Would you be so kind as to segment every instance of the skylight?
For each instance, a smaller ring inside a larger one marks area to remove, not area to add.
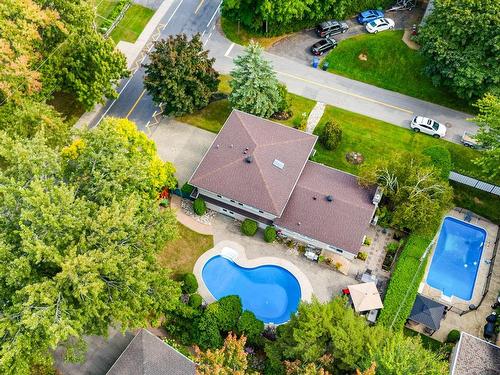
[[[283,169],[285,165],[283,162],[277,159],[276,159],[273,161],[273,165],[278,168],[281,169]]]

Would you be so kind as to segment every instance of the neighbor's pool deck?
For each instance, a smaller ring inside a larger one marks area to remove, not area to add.
[[[233,260],[238,265],[245,268],[254,268],[265,265],[270,265],[279,266],[290,272],[298,280],[301,290],[301,301],[311,302],[313,291],[312,285],[306,275],[296,266],[287,260],[275,257],[260,257],[252,259],[248,259],[246,255],[245,248],[241,245],[233,241],[224,240],[219,242],[211,249],[207,251],[199,257],[194,266],[193,272],[197,279],[199,285],[198,292],[206,302],[211,303],[217,300],[209,291],[202,277],[202,271],[207,261],[215,256],[220,255],[224,248],[229,248],[235,251],[237,255]]]
[[[419,288],[419,293],[436,301],[463,311],[469,311],[469,305],[473,304],[477,306],[480,302],[485,288],[490,265],[484,262],[493,258],[494,249],[498,234],[499,227],[495,224],[483,218],[473,215],[470,224],[483,228],[487,232],[487,236],[484,246],[473,292],[472,300],[468,301],[455,297],[449,299],[445,296],[443,299],[441,291],[430,286],[426,282],[434,251],[440,232],[436,233],[436,241],[432,250],[429,255],[423,280]],[[442,320],[441,327],[433,336],[435,338],[444,342],[448,333],[452,329],[457,329],[465,331],[478,337],[482,337],[481,330],[485,323],[485,318],[491,309],[490,306],[496,298],[500,285],[500,259],[496,259],[489,288],[489,292],[478,309],[461,316],[452,310],[448,312],[446,319]],[[446,216],[452,217],[463,221],[467,210],[460,212],[456,209],[452,209]]]

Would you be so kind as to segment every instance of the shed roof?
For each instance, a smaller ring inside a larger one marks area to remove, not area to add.
[[[196,364],[185,356],[181,354],[145,329],[141,329],[113,365],[107,373],[107,375],[184,375],[195,374],[196,368]]]
[[[363,240],[376,208],[372,201],[377,187],[364,188],[359,185],[356,176],[316,163],[308,161],[282,216],[274,221],[276,225],[336,247],[354,254],[358,253],[362,245]]]
[[[416,299],[409,317],[410,320],[420,323],[434,330],[438,330],[442,319],[445,306],[421,295],[417,295]]]
[[[455,348],[455,352],[451,362],[451,375],[500,375],[500,347],[499,347],[462,331],[460,339]]]
[[[285,207],[317,140],[316,136],[252,115],[237,110],[233,110],[189,181],[190,184],[275,215],[280,217]]]
[[[355,311],[360,312],[383,308],[383,304],[381,300],[380,295],[376,287],[375,282],[367,282],[348,286],[349,291],[352,301],[354,305]]]

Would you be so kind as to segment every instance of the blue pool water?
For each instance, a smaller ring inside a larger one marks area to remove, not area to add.
[[[279,266],[267,265],[251,268],[244,268],[221,256],[215,256],[206,263],[202,271],[202,277],[211,294],[217,299],[230,295],[239,295],[242,301],[243,308],[253,312],[257,318],[266,323],[282,324],[290,319],[290,315],[296,311],[301,297],[300,285],[295,277],[287,270]]]
[[[481,228],[459,220],[450,217],[446,217],[443,222],[427,278],[427,284],[434,288],[441,290],[448,297],[455,296],[467,301],[471,299],[483,248],[486,237],[486,231]]]

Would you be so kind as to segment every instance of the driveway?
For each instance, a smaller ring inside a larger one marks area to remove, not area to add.
[[[310,47],[320,39],[316,34],[314,29],[310,29],[291,34],[289,37],[282,39],[266,50],[270,53],[288,58],[301,63],[311,64],[313,56],[310,51]],[[419,7],[411,11],[386,12],[386,17],[394,20],[396,29],[410,28],[413,24],[418,24],[425,10]],[[334,35],[333,38],[339,42],[348,38],[361,34],[366,33],[365,26],[360,25],[354,18],[346,21],[349,26],[349,30],[346,33]]]
[[[172,162],[176,168],[176,176],[180,185],[184,184],[191,176],[200,161],[216,136],[216,134],[170,119],[163,119],[157,127],[151,131],[150,137],[157,145],[158,152],[162,160]]]

